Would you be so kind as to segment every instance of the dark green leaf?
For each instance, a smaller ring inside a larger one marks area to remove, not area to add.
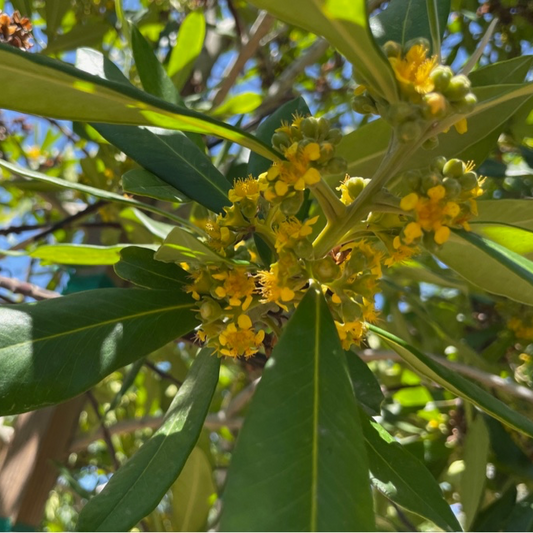
[[[511,532],[520,531],[529,532],[533,531],[533,497],[530,493],[526,498],[516,503],[514,508],[507,520],[505,524],[505,529],[502,531]]]
[[[450,507],[444,499],[439,486],[436,480],[422,463],[402,446],[380,425],[373,422],[361,411],[362,425],[369,461],[372,481],[375,487],[391,500],[407,510],[433,522],[439,527],[446,531],[462,531]]]
[[[117,275],[123,279],[142,287],[151,289],[176,290],[183,289],[183,285],[188,282],[188,274],[176,264],[160,262],[154,259],[154,252],[148,249],[135,246],[129,246],[121,251],[120,256],[120,260],[114,265],[114,269]]]
[[[352,352],[345,352],[347,364],[355,395],[358,400],[370,414],[379,415],[381,411],[381,405],[384,400],[380,385],[375,376],[366,363],[356,354]]]
[[[224,495],[221,531],[368,531],[374,528],[372,503],[370,495],[367,463],[357,406],[349,378],[344,355],[334,323],[321,292],[312,286],[304,297],[285,329],[266,366],[238,440],[230,468]],[[254,505],[243,505],[253,494]]]
[[[43,53],[48,55],[61,53],[77,49],[81,47],[92,46],[98,45],[102,40],[107,32],[113,29],[106,20],[93,19],[84,24],[77,24],[68,32],[58,36],[48,44]]]
[[[516,487],[513,485],[507,490],[496,500],[492,502],[489,506],[478,513],[476,520],[471,529],[471,531],[492,532],[502,531],[505,523],[514,508],[516,500],[517,492]]]
[[[132,362],[174,339],[191,331],[196,325],[193,309],[195,303],[187,294],[175,291],[151,291],[140,289],[98,289],[79,293],[47,301],[0,307],[0,415],[14,414],[61,402],[85,391],[112,372]]]
[[[53,39],[59,27],[64,16],[71,6],[70,0],[48,0],[44,5],[45,9],[46,25],[46,33],[49,39]]]
[[[529,436],[533,436],[533,422],[493,396],[455,372],[441,365],[401,339],[374,325],[368,325],[369,329],[377,335],[407,362],[414,370],[443,387],[454,394],[470,402],[505,424]]]
[[[261,123],[256,132],[256,137],[261,141],[267,145],[271,146],[271,139],[277,128],[281,127],[282,122],[290,122],[295,114],[306,116],[311,114],[309,109],[305,101],[301,96],[284,104]],[[255,153],[251,153],[248,164],[248,173],[257,178],[262,173],[267,171],[271,165],[270,160]]]
[[[109,481],[103,491],[88,502],[79,516],[78,531],[128,531],[155,508],[180,474],[199,437],[218,380],[220,361],[209,349],[203,349],[197,356],[184,382],[173,401],[162,425],[150,439]]]
[[[174,202],[182,202],[186,200],[186,196],[175,188],[159,178],[154,174],[144,169],[134,169],[125,173],[122,177],[122,183],[124,191],[128,193],[152,198],[165,201]]]

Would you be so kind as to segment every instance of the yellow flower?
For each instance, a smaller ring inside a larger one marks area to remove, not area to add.
[[[423,233],[420,224],[416,222],[409,222],[404,229],[404,236],[405,236],[404,240],[405,244],[412,244],[416,240],[421,237]]]
[[[419,198],[417,194],[413,192],[407,195],[408,196],[403,197],[400,203],[400,208],[405,211],[410,211],[414,209],[418,202]]]
[[[377,322],[378,318],[378,313],[376,310],[373,302],[363,297],[363,303],[362,310],[363,318],[366,322],[373,323]]]
[[[284,248],[292,246],[298,241],[304,239],[312,233],[312,225],[317,222],[319,217],[317,216],[307,220],[303,223],[295,217],[291,217],[280,223],[275,232],[276,238],[275,247],[278,252]]]
[[[390,57],[389,60],[395,74],[396,78],[400,83],[400,86],[409,93],[412,86],[417,93],[422,95],[434,91],[434,84],[429,75],[437,65],[437,57],[433,56],[429,58],[427,56],[427,50],[422,44],[417,44],[410,48],[404,58]]]
[[[456,129],[457,133],[462,134],[466,133],[468,131],[466,118],[462,118],[454,124],[454,128]]]
[[[261,285],[261,293],[263,297],[262,303],[273,302],[286,311],[289,310],[285,304],[291,302],[295,297],[295,291],[282,282],[279,272],[279,264],[275,262],[271,267],[270,271],[259,271],[257,276]]]
[[[265,335],[264,330],[255,331],[252,326],[252,321],[247,315],[241,314],[237,320],[237,324],[231,321],[220,334],[218,340],[222,348],[219,350],[221,354],[231,357],[236,357],[240,356],[249,357],[257,353]]]
[[[230,230],[226,227],[222,226],[216,221],[208,220],[205,224],[204,229],[209,237],[209,246],[218,252],[223,254],[226,247],[230,245],[233,240],[233,236]]]
[[[442,226],[436,230],[434,234],[434,239],[437,244],[443,244],[448,241],[451,232],[450,231],[449,227],[445,226]]]
[[[222,285],[216,286],[215,293],[218,298],[227,298],[231,307],[242,307],[244,312],[250,305],[252,301],[252,296],[255,291],[255,283],[253,277],[249,275],[246,269],[242,267],[238,267],[232,270],[211,275],[215,280],[222,281]]]
[[[349,350],[353,343],[354,344],[359,345],[362,339],[365,332],[364,324],[360,321],[356,320],[356,321],[342,323],[335,320],[335,325],[344,350]]]
[[[259,181],[254,178],[250,176],[250,177],[243,179],[239,179],[235,181],[234,186],[228,193],[229,198],[231,202],[235,203],[241,201],[245,199],[249,199],[255,202],[259,198],[260,190],[260,186]]]
[[[390,267],[396,264],[400,264],[406,261],[418,253],[419,249],[415,247],[407,246],[403,245],[399,236],[396,236],[394,240],[393,245],[394,250],[389,251],[389,256],[384,262],[385,265]]]

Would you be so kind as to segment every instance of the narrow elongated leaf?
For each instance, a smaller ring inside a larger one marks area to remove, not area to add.
[[[163,101],[136,88],[116,81],[106,80],[89,74],[67,64],[36,54],[27,54],[11,46],[0,43],[0,62],[5,76],[9,76],[11,82],[5,85],[0,93],[0,107],[30,114],[83,122],[99,122],[115,124],[145,125],[208,134],[222,137],[247,147],[274,161],[279,156],[273,150],[240,129],[223,123],[194,111]]]
[[[125,173],[122,177],[122,183],[124,191],[134,195],[144,196],[160,200],[174,202],[182,202],[187,200],[186,196],[171,185],[167,183],[152,173],[144,169],[134,169]]]
[[[515,506],[517,493],[516,487],[513,485],[502,494],[501,497],[494,501],[486,508],[478,514],[476,520],[471,529],[473,531],[494,531],[492,532],[502,531],[506,520],[507,520]]]
[[[487,223],[479,223],[474,221],[471,226],[473,232],[494,242],[501,245],[505,248],[530,259],[533,252],[533,230],[528,230],[512,225],[507,225]]]
[[[49,39],[53,39],[59,27],[64,16],[71,6],[70,0],[49,0],[44,4],[46,23],[46,33]]]
[[[127,231],[129,225],[140,225],[150,232],[150,234],[158,240],[163,241],[176,226],[155,220],[151,218],[138,209],[132,208],[128,208],[121,211],[120,215],[120,219],[123,226]]]
[[[533,230],[533,201],[529,200],[507,199],[502,200],[481,200],[477,203],[479,215],[471,222],[475,224],[480,223],[482,224],[493,223],[507,224],[529,230]]]
[[[230,205],[227,195],[230,185],[223,175],[214,167],[207,156],[189,139],[182,132],[171,132],[163,130],[151,130],[141,127],[94,124],[95,128],[103,137],[145,168],[190,198],[195,200],[209,209],[220,212],[225,205]]]
[[[193,329],[197,323],[192,309],[196,303],[185,293],[176,291],[151,291],[140,289],[98,289],[41,302],[0,307],[0,415],[7,415],[28,411],[61,402],[87,390],[113,371],[132,362]]]
[[[450,507],[444,499],[437,481],[420,461],[403,447],[380,425],[372,421],[366,414],[361,412],[362,426],[368,455],[372,481],[375,487],[391,500],[407,510],[433,522],[439,527],[446,531],[461,531],[461,528]]]
[[[77,531],[128,531],[147,515],[154,510],[179,475],[198,439],[218,380],[220,361],[208,348],[199,352],[184,382],[173,401],[162,425],[150,439],[109,481],[103,491],[88,502],[80,514]]]
[[[533,421],[518,413],[496,398],[465,378],[441,365],[401,339],[374,325],[368,325],[369,329],[377,335],[407,362],[418,373],[430,379],[456,395],[470,402],[505,424],[529,436],[533,436]]]
[[[210,114],[218,118],[231,117],[235,115],[249,113],[257,109],[262,102],[262,98],[259,94],[251,92],[245,92],[226,98],[223,104],[216,108]]]
[[[354,66],[357,72],[379,93],[392,103],[398,100],[396,81],[390,64],[376,44],[370,31],[367,14],[367,8],[365,0],[292,0],[288,2],[281,0],[251,0],[253,4],[268,11],[280,19],[324,37],[344,55]]]
[[[446,245],[434,253],[435,256],[468,281],[490,293],[501,295],[522,303],[533,305],[533,262],[498,244],[474,233],[463,231],[454,231]]]
[[[178,263],[181,262],[188,262],[195,260],[204,263],[220,263],[229,262],[227,259],[219,255],[205,244],[198,239],[198,236],[177,226],[166,238],[154,257],[158,261]]]
[[[423,37],[431,43],[432,39],[427,7],[427,0],[396,0],[389,4],[387,8],[370,19],[370,26],[373,34],[377,42],[381,45],[388,41],[394,41],[399,43],[403,46],[411,39]],[[438,16],[441,38],[447,26],[447,21],[450,10],[451,0],[439,0],[438,5]]]
[[[179,29],[176,43],[171,53],[168,68],[168,74],[172,79],[178,90],[184,86],[188,79],[192,71],[194,64],[202,49],[206,31],[206,23],[202,10],[197,10],[188,14],[183,21]]]
[[[228,531],[365,531],[374,529],[372,504],[370,496],[367,461],[358,412],[343,353],[334,323],[321,292],[312,286],[304,297],[290,321],[266,366],[238,440],[228,475],[224,496],[221,530]],[[254,505],[243,505],[250,494],[254,494]]]
[[[111,192],[82,184],[65,180],[60,178],[52,177],[39,172],[30,170],[24,167],[0,159],[0,166],[10,171],[17,176],[21,176],[44,183],[56,186],[65,189],[70,189],[85,193],[101,199],[138,208],[147,211],[153,212],[172,220],[187,224],[182,218],[151,205]]]
[[[311,114],[309,109],[305,101],[301,96],[297,98],[285,103],[261,123],[256,132],[256,137],[267,145],[271,145],[271,139],[277,128],[281,127],[282,123],[292,121],[293,116],[297,114],[302,116],[306,116]],[[248,173],[255,177],[268,170],[271,164],[270,160],[255,153],[251,153],[248,163]]]
[[[154,259],[154,252],[149,249],[136,246],[130,246],[120,251],[120,260],[115,264],[114,269],[117,275],[123,279],[135,284],[141,287],[153,289],[176,290],[183,289],[183,285],[188,282],[188,274],[176,264],[160,262]]]
[[[461,502],[465,518],[465,531],[470,531],[480,505],[484,491],[489,450],[490,446],[489,435],[482,416],[477,416],[468,429],[464,447],[464,458],[465,468],[461,477],[460,488]]]
[[[52,41],[48,45],[42,52],[48,55],[53,54],[57,54],[69,51],[74,50],[80,47],[95,46],[99,44],[107,33],[114,28],[105,20],[93,19],[84,24],[76,24],[69,32],[59,35]]]
[[[493,63],[477,69],[472,72],[468,76],[473,86],[476,87],[508,83],[518,83],[526,79],[528,73],[533,64],[533,56],[529,55],[525,55],[511,59]]]
[[[384,396],[380,386],[375,376],[366,363],[356,354],[352,352],[345,352],[350,377],[353,386],[355,395],[358,400],[370,414],[379,415],[381,411],[381,405],[384,400]]]

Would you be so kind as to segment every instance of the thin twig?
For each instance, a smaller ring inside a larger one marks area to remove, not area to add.
[[[163,379],[170,381],[180,387],[183,383],[170,374],[160,369],[153,363],[149,361],[145,361],[143,365],[149,368]]]
[[[0,229],[0,236],[5,236],[11,234],[16,234],[23,233],[29,231],[43,230],[51,227],[51,224],[29,224],[16,226],[12,226],[5,228]],[[112,222],[105,222],[83,222],[79,224],[80,227],[87,228],[119,228],[122,226],[118,223]]]
[[[0,276],[0,287],[8,290],[16,294],[21,294],[27,297],[33,298],[36,300],[43,300],[56,298],[61,296],[59,293],[45,289],[33,284],[25,282],[12,278]]]

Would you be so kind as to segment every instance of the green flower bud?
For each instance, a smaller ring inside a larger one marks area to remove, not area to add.
[[[430,233],[425,233],[422,240],[424,248],[425,248],[430,252],[436,252],[441,247],[435,242],[434,237],[434,232],[428,232]]]
[[[346,273],[349,277],[355,273],[363,272],[368,266],[368,261],[366,256],[360,251],[353,250],[351,254],[350,258],[345,267]]]
[[[313,244],[306,239],[298,241],[293,248],[293,250],[298,257],[302,259],[309,260],[313,258],[314,253]]]
[[[458,75],[453,77],[450,81],[449,85],[445,92],[446,96],[450,101],[455,102],[460,101],[464,99],[466,95],[470,93],[471,84],[469,79],[464,75]]]
[[[404,122],[409,119],[413,117],[414,111],[413,106],[406,102],[400,102],[390,105],[387,114],[388,120],[394,125],[398,125]]]
[[[387,41],[382,47],[382,49],[384,53],[387,57],[396,57],[400,56],[402,52],[402,48],[400,44],[394,41]]]
[[[342,314],[346,322],[347,321],[353,321],[362,319],[362,311],[360,305],[355,302],[349,300],[342,303]]]
[[[469,92],[463,99],[453,104],[456,111],[461,114],[466,114],[470,113],[474,110],[477,103],[477,98],[474,93]]]
[[[433,150],[437,148],[439,144],[439,142],[438,137],[434,136],[429,138],[423,143],[422,147],[426,150]]]
[[[398,137],[400,141],[405,143],[413,141],[417,139],[421,136],[422,132],[421,126],[418,122],[414,121],[408,121],[398,126]]]
[[[407,53],[413,46],[418,45],[422,45],[428,52],[430,49],[430,44],[428,40],[422,37],[418,37],[410,40],[404,45],[404,52]]]
[[[342,133],[340,129],[336,128],[332,128],[329,132],[326,138],[326,140],[336,145],[339,144],[342,139]]]
[[[420,173],[416,171],[411,170],[403,173],[400,178],[403,183],[404,181],[411,190],[416,191],[419,189],[421,182],[421,177]]]
[[[204,298],[199,310],[201,318],[204,323],[212,322],[218,318],[222,315],[222,309],[220,305],[215,301],[209,298]]]
[[[293,141],[297,141],[302,139],[303,138],[302,133],[299,127],[292,125],[290,129],[290,135]]]
[[[462,189],[466,191],[469,191],[475,188],[478,184],[478,180],[476,172],[469,171],[459,178],[459,182]]]
[[[453,76],[453,72],[450,67],[446,66],[438,66],[431,72],[430,77],[431,81],[433,81],[436,91],[445,92],[448,87],[451,80]]]
[[[457,179],[448,177],[443,179],[443,185],[446,191],[446,196],[449,198],[454,198],[458,196],[461,192],[461,186]]]
[[[362,178],[358,177],[352,177],[344,182],[345,187],[347,188],[348,192],[353,199],[357,198],[362,191],[366,185],[366,181]]]
[[[430,169],[441,173],[443,172],[443,169],[447,161],[447,159],[443,156],[438,156],[434,159],[433,159],[430,165]]]
[[[282,150],[283,148],[287,148],[291,145],[291,141],[289,136],[286,133],[282,132],[276,132],[272,137],[272,138],[271,142],[273,147],[279,150]]]
[[[304,136],[311,139],[316,140],[318,139],[319,133],[318,120],[314,117],[308,117],[303,119],[300,126],[302,132]]]
[[[429,120],[440,119],[446,116],[448,109],[448,104],[445,97],[441,94],[437,92],[433,92],[425,95],[422,100],[422,111],[425,118]]]
[[[341,273],[340,268],[335,262],[331,256],[327,256],[327,257],[311,263],[311,267],[312,273],[315,279],[320,282],[324,283],[333,281],[339,277]]]
[[[325,169],[328,173],[333,174],[345,173],[347,168],[347,163],[345,159],[341,157],[333,157],[327,164]]]
[[[281,203],[280,208],[283,214],[287,216],[291,216],[296,215],[299,211],[302,205],[304,199],[304,195],[303,191],[297,191],[292,195],[283,199]]]
[[[444,176],[454,178],[460,178],[464,173],[466,169],[464,162],[458,159],[451,159],[443,166],[443,172]]]
[[[319,138],[324,139],[326,138],[331,128],[329,120],[323,117],[322,117],[318,119],[318,126]]]
[[[437,174],[433,173],[423,177],[421,181],[422,190],[426,193],[430,189],[436,186],[441,184],[441,181]]]
[[[352,107],[355,112],[362,114],[377,114],[377,110],[374,101],[368,96],[364,95],[360,95],[354,97],[352,101]]]

